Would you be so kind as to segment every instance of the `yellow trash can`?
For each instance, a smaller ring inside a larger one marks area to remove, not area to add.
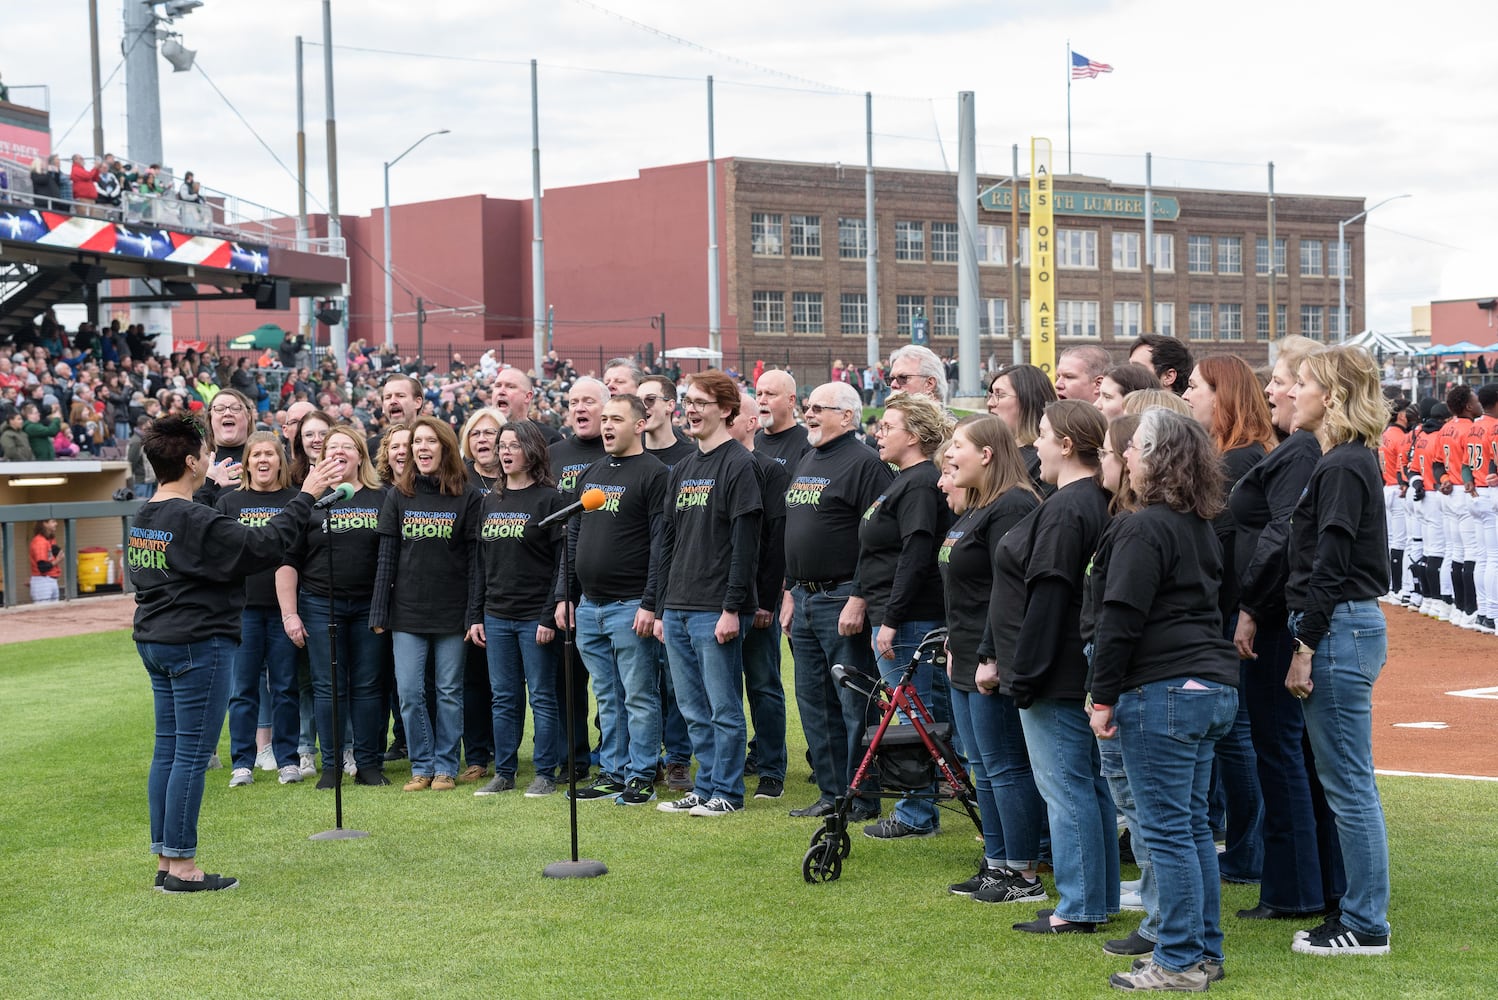
[[[108,552],[105,548],[93,547],[78,550],[78,588],[80,593],[93,593],[101,585],[107,583],[108,567]]]

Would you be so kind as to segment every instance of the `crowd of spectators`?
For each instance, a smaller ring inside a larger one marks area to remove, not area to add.
[[[9,171],[0,170],[0,186],[9,188],[12,198],[26,198],[25,179],[29,169],[30,200],[35,206],[116,219],[155,218],[154,206],[164,201],[177,221],[194,222],[196,209],[183,210],[187,206],[203,206],[207,203],[200,183],[191,171],[186,172],[179,183],[159,164],[133,164],[108,153],[98,160],[74,153],[65,166],[61,154],[53,153],[44,160],[38,156],[30,161],[6,161],[14,171],[14,183]]]

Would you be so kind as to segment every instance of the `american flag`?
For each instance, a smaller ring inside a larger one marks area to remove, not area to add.
[[[1101,73],[1111,73],[1113,69],[1111,65],[1091,60],[1074,50],[1071,54],[1071,79],[1095,78]]]

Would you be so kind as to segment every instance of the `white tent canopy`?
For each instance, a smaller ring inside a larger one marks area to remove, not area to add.
[[[1394,335],[1371,330],[1367,330],[1345,342],[1350,346],[1360,346],[1372,352],[1382,349],[1384,353],[1399,356],[1410,356],[1418,353],[1416,348],[1403,339]]]
[[[669,349],[663,354],[667,359],[685,360],[721,361],[722,353],[705,347],[683,347]]]

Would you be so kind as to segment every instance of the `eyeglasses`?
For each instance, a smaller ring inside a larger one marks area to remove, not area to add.
[[[707,399],[709,400],[698,399],[688,396],[683,401],[682,405],[684,410],[694,410],[699,411],[706,407],[718,405],[716,400]]]
[[[804,413],[812,415],[819,416],[825,411],[829,411],[848,412],[848,408],[834,405],[814,404],[807,404],[803,409]]]
[[[517,441],[500,441],[497,446],[497,450],[502,452],[523,451],[522,445]]]
[[[996,390],[992,390],[986,395],[989,400],[1000,401],[1009,398],[1014,398],[1015,393],[1008,393]]]
[[[210,407],[210,412],[214,414],[243,413],[247,412],[245,408],[241,405],[236,404],[234,405],[214,406]]]
[[[886,422],[879,422],[875,427],[876,433],[883,435],[888,434],[894,431],[905,431],[908,429],[901,425],[893,424]]]
[[[468,433],[468,438],[497,438],[499,435],[499,430],[492,428],[475,428]]]
[[[903,388],[911,379],[925,377],[929,378],[931,376],[923,376],[918,373],[910,374],[894,374],[889,377],[888,381],[891,386],[895,388]]]
[[[646,395],[641,397],[642,404],[648,409],[653,407],[665,397],[657,395]]]

